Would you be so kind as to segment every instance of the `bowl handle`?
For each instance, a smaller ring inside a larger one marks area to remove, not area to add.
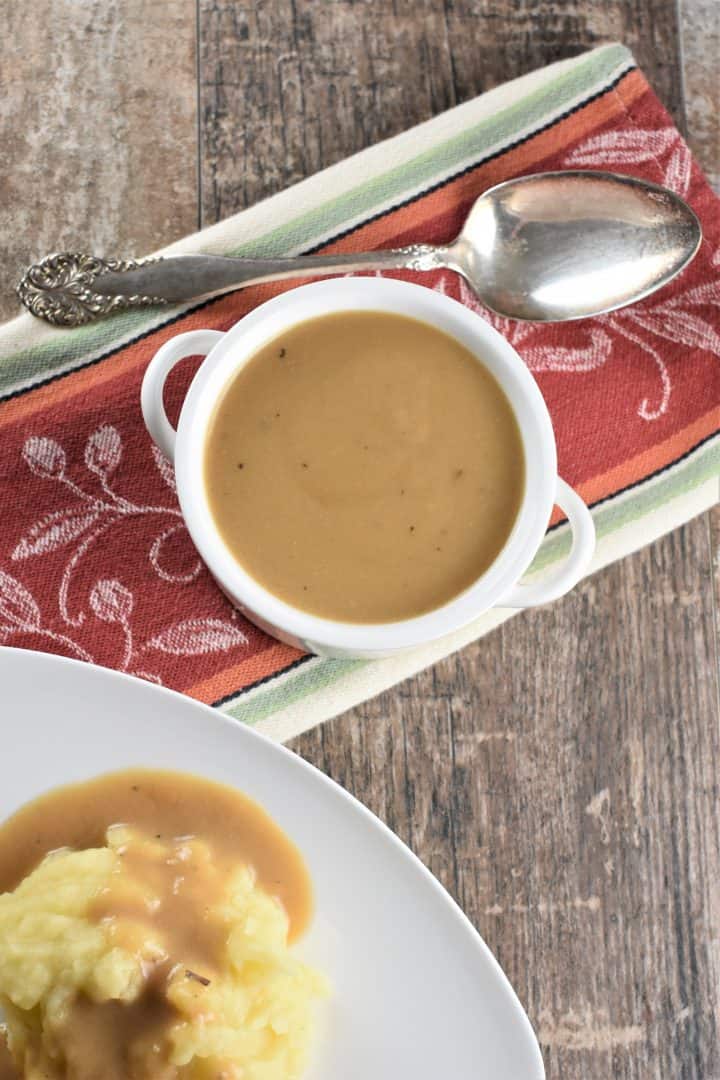
[[[169,460],[173,461],[176,432],[168,419],[164,405],[163,394],[165,382],[171,370],[183,359],[196,355],[206,356],[224,335],[220,331],[208,330],[194,330],[177,335],[164,344],[156,353],[148,366],[143,381],[141,392],[141,405],[144,421],[150,435],[161,451]]]
[[[536,582],[517,584],[508,595],[499,601],[499,607],[523,608],[537,606],[559,598],[572,589],[582,577],[590,562],[595,548],[595,528],[589,509],[577,493],[563,479],[557,478],[555,502],[566,513],[572,533],[572,546],[569,554],[562,564],[548,576]]]

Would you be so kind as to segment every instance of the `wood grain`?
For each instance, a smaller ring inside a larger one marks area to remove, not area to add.
[[[659,94],[681,120],[681,83],[677,75],[678,22],[675,4],[666,0],[614,0],[590,5],[583,0],[354,0],[318,3],[312,0],[199,0],[203,222],[210,224],[334,162],[517,75],[608,41],[623,40],[653,72]]]
[[[550,609],[526,614],[435,668],[296,741],[295,748],[360,797],[408,842],[456,897],[488,941],[526,1005],[541,1037],[550,1077],[677,1077],[707,1080],[720,1073],[715,1012],[720,973],[714,942],[720,925],[720,836],[716,811],[720,762],[707,526],[702,519],[602,573]]]
[[[720,844],[717,815],[718,689],[713,612],[711,538],[703,518],[596,578],[553,608],[520,617],[457,656],[296,741],[294,748],[349,788],[406,840],[463,905],[504,965],[539,1031],[552,1078],[720,1078],[716,1021],[718,966]],[[314,4],[306,0],[238,4],[200,0],[200,26],[203,220],[209,223],[321,167],[524,71],[617,37],[631,46],[682,128],[684,119],[676,5],[662,0],[612,0],[604,4],[459,0]]]
[[[296,741],[295,748],[352,790],[406,840],[460,901],[503,964],[538,1028],[552,1080],[720,1080],[718,1017],[720,897],[718,652],[720,593],[720,514],[715,512],[597,576],[561,603],[520,617],[447,661]],[[716,133],[720,103],[709,31],[716,0],[684,0],[685,103],[676,0],[228,0],[106,0],[42,0],[29,19],[26,6],[0,0],[3,27],[0,210],[4,257],[0,280],[0,313],[15,313],[11,287],[26,260],[61,246],[91,244],[101,254],[142,252],[194,229],[199,214],[208,224],[353,152],[517,74],[611,39],[628,43],[681,127],[686,103],[691,141],[711,176],[720,174]]]
[[[682,25],[683,68],[688,126],[688,141],[716,192],[720,195],[720,75],[718,61],[720,54],[720,4],[715,0],[682,0]],[[720,504],[709,514],[708,523],[714,573],[714,594],[717,662],[720,667]],[[718,483],[718,502],[720,503],[720,477]]]
[[[717,504],[708,515],[708,525],[712,562],[714,573],[714,608],[715,626],[716,660],[718,669],[720,672],[720,478],[718,478],[718,495]]]
[[[717,0],[682,0],[682,29],[683,69],[689,143],[715,190],[720,193],[720,6]]]
[[[0,96],[0,144],[4,164],[0,172],[0,234],[4,243],[0,271],[0,318],[9,318],[20,310],[13,288],[27,264],[52,251],[72,249],[110,256],[144,254],[197,228],[196,27],[194,0],[171,0],[159,5],[147,0],[44,0],[29,7],[9,0],[0,0],[2,92]]]

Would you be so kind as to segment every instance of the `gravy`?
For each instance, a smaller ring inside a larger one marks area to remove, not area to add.
[[[314,319],[293,327],[262,348],[233,379],[218,405],[208,433],[205,455],[205,482],[211,513],[230,553],[261,585],[286,602],[315,615],[355,623],[390,622],[420,615],[446,603],[473,583],[491,566],[510,534],[522,500],[525,480],[524,450],[512,406],[494,377],[462,344],[428,324],[398,315],[380,312],[345,312]]]
[[[0,1030],[0,1080],[21,1080],[20,1076],[12,1060],[4,1038]]]
[[[122,823],[160,840],[194,836],[209,843],[220,867],[227,865],[252,865],[262,890],[278,898],[289,916],[289,941],[295,940],[303,933],[312,913],[312,886],[300,852],[260,805],[234,789],[192,775],[158,770],[135,769],[106,775],[77,785],[59,788],[26,805],[0,827],[0,892],[13,891],[49,852],[65,847],[78,850],[105,846],[107,828]]]
[[[232,789],[193,776],[161,771],[129,770],[57,790],[24,807],[0,828],[0,892],[13,890],[49,852],[61,848],[84,849],[105,846],[107,829],[121,825],[131,827],[116,835],[125,868],[94,901],[89,914],[93,921],[105,921],[116,944],[135,953],[147,938],[161,934],[167,956],[153,968],[147,987],[131,1005],[114,1001],[97,1004],[80,995],[72,1005],[61,1035],[67,1073],[81,1080],[123,1080],[146,1073],[147,1062],[156,1063],[150,1074],[173,1080],[188,1074],[186,1069],[167,1065],[167,1031],[179,1016],[165,995],[170,978],[196,980],[199,988],[207,984],[224,965],[227,926],[210,915],[225,895],[231,875],[242,865],[251,866],[262,889],[280,900],[289,918],[289,939],[296,939],[306,927],[312,908],[312,887],[300,852],[258,804]],[[18,1080],[18,1073],[0,1044],[0,1080]],[[130,881],[142,883],[142,890],[123,888],[127,869]],[[147,894],[157,898],[157,905],[147,905]]]

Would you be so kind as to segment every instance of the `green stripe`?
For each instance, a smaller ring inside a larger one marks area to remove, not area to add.
[[[716,439],[697,451],[684,462],[672,468],[667,474],[648,482],[627,498],[619,498],[594,510],[593,517],[599,539],[603,538],[656,510],[682,495],[686,495],[720,472],[720,439]],[[375,662],[356,660],[326,660],[307,671],[299,670],[283,680],[282,676],[248,701],[241,699],[222,710],[235,719],[252,725],[317,692],[333,686],[349,675]],[[564,529],[561,534],[552,534],[547,537],[531,567],[532,572],[544,569],[566,556],[570,547],[570,533]]]
[[[367,214],[377,205],[401,199],[408,192],[422,187],[435,175],[459,168],[470,159],[475,160],[491,147],[509,142],[522,129],[539,127],[548,115],[555,112],[565,102],[581,95],[589,86],[609,77],[622,62],[632,62],[632,55],[622,46],[615,46],[600,54],[591,53],[574,68],[500,112],[389,171],[376,177],[265,235],[261,238],[229,250],[228,254],[258,257],[262,255],[281,256],[284,252],[306,245],[311,236],[334,234],[348,221]]]
[[[138,336],[148,328],[148,311],[139,311],[114,315],[111,321],[101,322],[63,332],[63,337],[50,342],[32,344],[10,355],[0,356],[0,395],[6,395],[29,379],[37,384],[67,366],[71,370],[80,367],[86,358],[96,352],[105,352],[118,348],[118,342]],[[162,325],[173,316],[169,315]]]
[[[366,666],[370,661],[328,659],[305,671],[301,668],[276,684],[270,684],[268,689],[260,691],[248,699],[242,699],[221,710],[226,714],[245,723],[253,725],[284,708],[289,706],[313,693],[327,688],[358,669]]]
[[[241,245],[229,245],[224,253],[251,257],[284,255],[287,251],[310,247],[318,237],[336,233],[351,219],[370,216],[375,208],[388,202],[399,202],[409,192],[422,187],[432,177],[459,167],[470,158],[477,160],[490,147],[509,142],[524,128],[541,126],[545,118],[568,102],[608,80],[621,64],[632,62],[632,55],[622,46],[611,46],[590,53],[568,71],[554,78],[505,109],[418,155],[411,161],[372,178],[323,205]],[[61,340],[30,346],[2,359],[0,373],[0,393],[4,393],[31,375],[41,380],[68,362],[100,350],[112,348],[117,341],[163,326],[184,309],[180,307],[153,309],[113,316],[112,324],[94,324],[65,333]]]
[[[665,474],[653,479],[648,479],[626,496],[619,495],[594,510],[593,517],[598,538],[602,538],[659,509],[666,503],[682,495],[687,494],[720,472],[720,439],[716,438],[693,453],[686,461],[674,466]],[[547,537],[531,567],[530,572],[539,571],[556,562],[570,551],[571,535],[567,528],[560,533],[553,533]]]

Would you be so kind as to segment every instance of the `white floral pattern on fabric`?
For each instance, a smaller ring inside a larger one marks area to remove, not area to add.
[[[568,169],[579,168],[625,172],[629,166],[642,164],[654,160],[664,173],[661,183],[681,196],[685,196],[689,189],[692,166],[692,158],[689,150],[676,128],[670,126],[659,129],[642,129],[634,128],[602,132],[586,139],[564,156],[563,166]]]
[[[534,343],[534,337],[542,335],[542,324],[514,322],[498,315],[483,306],[463,278],[456,283],[447,275],[443,275],[436,286],[437,291],[450,295],[458,292],[462,303],[480,315],[498,330],[517,350],[533,372],[587,373],[600,368],[611,359],[617,346],[622,347],[622,338],[638,347],[656,365],[659,380],[658,395],[653,404],[646,397],[637,402],[637,415],[645,421],[655,421],[667,412],[670,403],[672,384],[666,360],[657,349],[663,342],[705,350],[720,358],[720,337],[710,323],[699,315],[683,310],[688,307],[712,304],[720,307],[720,293],[714,283],[692,288],[686,292],[655,303],[649,301],[587,321],[587,342],[570,348]]]
[[[172,572],[163,565],[163,550],[175,535],[190,544],[179,507],[132,502],[111,487],[111,478],[122,462],[123,444],[119,430],[106,422],[93,431],[85,443],[83,458],[86,469],[98,479],[103,496],[93,495],[68,475],[68,459],[60,442],[44,435],[28,436],[22,450],[22,460],[33,475],[66,488],[75,498],[70,505],[46,514],[33,523],[15,545],[10,559],[18,564],[67,548],[71,551],[64,566],[58,592],[58,607],[62,621],[69,629],[82,627],[90,613],[101,622],[117,625],[122,637],[122,655],[117,658],[115,667],[161,684],[160,675],[134,666],[140,655],[154,651],[179,656],[194,656],[220,652],[247,645],[249,639],[235,623],[212,617],[187,619],[170,625],[141,644],[135,643],[132,623],[135,601],[132,591],[117,578],[101,577],[95,580],[87,595],[89,611],[82,606],[71,612],[70,593],[75,577],[87,553],[124,520],[135,517],[158,517],[164,525],[151,543],[147,559],[158,577],[169,584],[186,584],[198,577],[203,566],[193,550],[188,571]],[[0,641],[7,641],[20,634],[48,639],[80,659],[92,662],[97,659],[69,634],[48,628],[32,592],[14,576],[0,569]],[[171,464],[152,446],[153,460],[160,476],[175,497],[176,487]]]
[[[656,421],[669,411],[672,393],[672,377],[668,367],[667,345],[674,345],[709,352],[720,359],[720,335],[704,316],[687,308],[720,307],[720,291],[716,282],[695,286],[668,299],[651,300],[587,321],[586,342],[569,348],[534,342],[543,332],[540,324],[515,322],[495,314],[483,306],[465,281],[443,274],[435,288],[442,293],[457,296],[463,304],[491,323],[518,351],[532,372],[587,373],[596,370],[612,359],[616,349],[629,342],[641,351],[657,369],[659,385],[653,402],[647,396],[637,402],[636,413],[645,422]],[[627,167],[654,161],[662,174],[659,181],[682,197],[688,194],[692,171],[692,155],[677,130],[670,126],[659,129],[627,129],[602,132],[586,139],[564,156],[563,167],[627,171]],[[720,265],[719,252],[714,255],[713,265]]]
[[[177,660],[225,655],[236,649],[251,657],[254,629],[203,578],[203,568],[191,543],[178,504],[173,467],[151,442],[122,437],[122,411],[91,420],[91,430],[79,448],[70,436],[53,437],[53,428],[23,433],[24,444],[15,450],[21,488],[25,479],[32,487],[23,508],[30,514],[8,544],[8,567],[0,571],[0,643],[28,640],[32,647],[50,647],[87,661],[103,663],[159,683],[177,684]],[[482,306],[465,281],[449,271],[436,276],[433,286],[482,316],[512,344],[540,380],[551,373],[560,376],[565,386],[578,386],[608,364],[633,364],[633,379],[629,381],[627,404],[643,427],[673,413],[673,378],[677,408],[682,411],[682,371],[689,353],[705,353],[707,362],[720,359],[720,337],[716,319],[720,295],[717,281],[678,283],[679,292],[664,292],[639,304],[586,322],[567,339],[539,324],[516,322],[497,316]],[[691,154],[674,127],[643,125],[592,134],[571,149],[553,167],[601,169],[644,175],[684,196],[695,196]],[[130,522],[134,559],[147,569],[146,581],[124,557],[122,526]],[[706,266],[720,267],[720,250],[711,255],[705,246]],[[205,678],[205,670],[195,661],[196,679]]]

